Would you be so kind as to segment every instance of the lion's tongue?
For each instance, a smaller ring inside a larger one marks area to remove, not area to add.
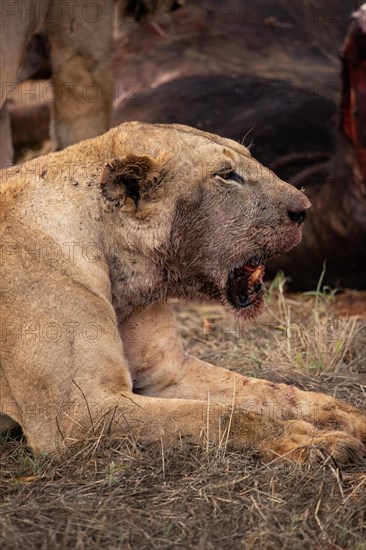
[[[250,264],[243,264],[242,269],[245,274],[248,278],[247,286],[249,290],[250,289],[260,282],[262,282],[265,273],[265,269],[264,266],[260,264],[256,266],[254,266]]]

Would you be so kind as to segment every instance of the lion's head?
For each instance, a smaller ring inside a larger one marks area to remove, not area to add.
[[[105,168],[102,178],[102,193],[110,207],[120,211],[121,223],[130,226],[130,238],[151,243],[144,251],[146,269],[150,269],[157,284],[164,288],[164,295],[179,297],[202,297],[214,299],[245,317],[251,317],[260,310],[264,291],[263,280],[265,261],[287,251],[300,241],[302,224],[310,204],[304,194],[279,179],[269,170],[252,158],[248,150],[236,142],[180,125],[137,125],[133,126],[133,153],[118,156],[118,139],[114,151],[116,156]]]

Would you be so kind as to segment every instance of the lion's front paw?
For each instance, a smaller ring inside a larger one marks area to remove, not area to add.
[[[294,420],[285,422],[285,433],[274,444],[265,449],[266,454],[275,454],[288,457],[293,460],[304,461],[308,460],[321,459],[331,456],[338,465],[344,465],[363,462],[366,458],[366,448],[360,439],[341,431],[322,431],[317,429],[310,423],[303,421]]]
[[[326,403],[322,404],[319,409],[317,417],[314,421],[314,425],[319,429],[328,431],[332,430],[341,431],[353,436],[366,444],[366,416],[356,409],[344,402],[332,399]]]

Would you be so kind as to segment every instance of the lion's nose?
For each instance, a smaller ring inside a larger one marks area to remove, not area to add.
[[[288,213],[289,218],[291,221],[300,225],[305,221],[307,215],[305,210],[289,210]]]

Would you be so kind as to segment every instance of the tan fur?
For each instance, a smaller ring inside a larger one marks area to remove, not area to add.
[[[88,430],[101,428],[120,435],[128,428],[150,439],[183,434],[197,440],[205,437],[216,443],[226,439],[233,445],[256,448],[268,455],[292,453],[300,459],[315,445],[332,453],[342,463],[363,455],[366,432],[365,418],[358,410],[327,396],[245,377],[194,359],[184,352],[168,299],[173,296],[206,297],[230,307],[225,290],[228,271],[255,254],[280,255],[300,240],[300,227],[289,218],[288,212],[301,212],[310,206],[303,194],[280,180],[253,159],[245,148],[234,142],[184,126],[126,123],[102,136],[4,171],[1,200],[1,326],[0,407],[3,428],[13,422],[20,424],[30,445],[35,452],[52,450],[63,443],[80,439]],[[252,318],[261,310],[259,304],[234,312],[241,318]],[[242,183],[226,177],[233,170],[243,178]]]

